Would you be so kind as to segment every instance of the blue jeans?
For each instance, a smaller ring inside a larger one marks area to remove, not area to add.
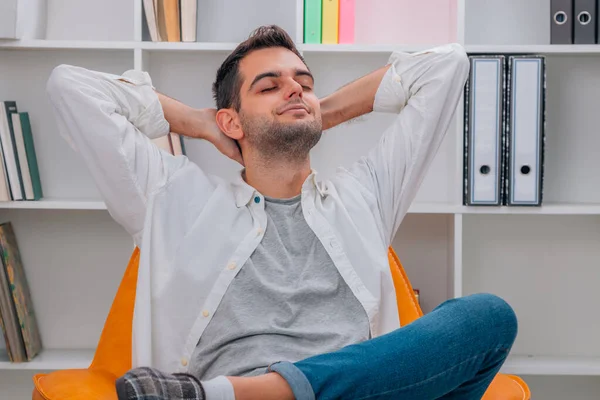
[[[335,352],[314,356],[294,363],[282,361],[271,364],[267,370],[280,374],[289,384],[297,400],[330,399],[426,400],[441,399],[480,400],[482,396],[506,359],[517,335],[517,318],[512,308],[502,298],[489,294],[476,294],[445,301],[432,311],[408,325],[387,334],[356,344],[347,346]]]

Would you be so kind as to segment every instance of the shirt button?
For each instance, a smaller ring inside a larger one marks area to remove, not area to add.
[[[258,204],[259,202],[260,204],[260,198],[259,196],[255,196],[254,198],[254,202]]]
[[[205,310],[202,312],[202,314],[204,317],[208,317],[210,315],[209,311]]]
[[[185,367],[186,366],[188,365],[188,361],[184,356],[181,360],[181,365]]]
[[[231,263],[226,267],[230,270],[234,270],[236,268],[236,264],[232,262],[233,263]]]

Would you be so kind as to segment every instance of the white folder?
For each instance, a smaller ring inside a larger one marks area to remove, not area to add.
[[[507,195],[507,205],[526,206],[524,205],[539,206],[542,202],[543,171],[545,131],[545,60],[543,56],[510,56],[509,60],[507,105],[508,127],[508,144],[507,173],[508,180]]]
[[[501,55],[492,56],[470,56],[471,68],[470,76],[465,89],[465,185],[463,204],[468,205],[488,205],[497,206],[502,204],[503,156],[504,96],[505,74],[505,57]]]

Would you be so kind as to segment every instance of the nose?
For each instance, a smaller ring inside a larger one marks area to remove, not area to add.
[[[291,98],[297,97],[302,98],[303,96],[303,92],[302,85],[293,79],[290,78],[287,85],[285,95],[286,93],[286,99],[293,99]]]

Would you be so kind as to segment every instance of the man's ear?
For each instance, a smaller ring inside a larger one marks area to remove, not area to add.
[[[241,139],[244,135],[239,119],[239,114],[235,110],[228,108],[224,108],[217,111],[216,116],[216,121],[218,126],[223,133],[229,137],[235,140]]]

